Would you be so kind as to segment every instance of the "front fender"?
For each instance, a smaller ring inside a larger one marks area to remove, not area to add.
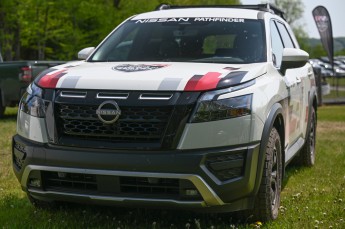
[[[256,177],[256,182],[254,188],[254,192],[252,192],[256,195],[258,193],[261,182],[262,176],[265,160],[266,147],[268,143],[270,132],[277,118],[280,114],[283,118],[283,108],[281,104],[277,103],[275,103],[271,108],[269,112],[268,116],[265,122],[263,130],[261,137],[261,140],[259,153],[257,170]],[[278,132],[280,132],[279,129]]]

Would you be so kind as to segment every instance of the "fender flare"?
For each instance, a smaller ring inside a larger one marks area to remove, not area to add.
[[[318,99],[317,94],[315,87],[314,90],[311,90],[309,98],[308,111],[308,116],[307,129],[307,133],[308,133],[310,126],[310,121],[309,123],[310,117],[310,115],[309,115],[311,112],[312,107],[314,107],[316,113],[317,109],[318,103]],[[316,101],[315,108],[314,105],[314,99]],[[316,120],[317,122],[317,119]]]
[[[310,122],[310,116],[312,108],[316,109],[315,110],[316,120],[315,120],[317,125],[317,114],[318,100],[316,89],[315,90],[315,87],[313,91],[312,89],[309,95],[308,108],[308,113],[306,119],[307,117],[307,124],[305,136],[305,139],[308,138],[311,123]],[[316,102],[316,104],[314,104],[314,99]],[[300,153],[299,151],[298,154]]]
[[[281,104],[279,103],[275,103],[271,108],[271,109],[264,125],[263,131],[261,136],[260,148],[259,152],[257,169],[255,186],[254,187],[253,193],[255,196],[258,192],[260,187],[262,176],[265,160],[266,146],[268,143],[270,132],[278,115],[282,115],[283,117],[283,108]],[[284,148],[282,148],[283,150],[284,152]],[[284,159],[284,155],[282,155],[283,157]]]

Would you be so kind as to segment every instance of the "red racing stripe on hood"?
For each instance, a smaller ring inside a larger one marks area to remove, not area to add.
[[[218,83],[220,80],[219,75],[220,77],[221,73],[215,72],[208,72],[208,73],[200,77],[200,75],[196,75],[191,78],[186,85],[184,89],[184,91],[202,91],[214,89],[216,88]]]
[[[202,77],[204,76],[200,75],[194,75],[187,83],[184,89],[184,91],[194,91],[194,89],[196,86],[198,82],[201,78]]]
[[[55,88],[59,80],[62,76],[66,74],[67,69],[63,69],[58,71],[57,71],[53,73],[49,73],[45,75],[39,80],[38,85],[43,88]]]

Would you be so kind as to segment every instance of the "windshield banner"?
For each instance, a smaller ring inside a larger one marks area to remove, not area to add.
[[[328,55],[328,57],[333,68],[333,56],[334,52],[333,47],[333,39],[332,28],[331,19],[329,14],[326,8],[322,6],[317,6],[312,12],[313,16],[319,32],[323,46],[325,49]]]

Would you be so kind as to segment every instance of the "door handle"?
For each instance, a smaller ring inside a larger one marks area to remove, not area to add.
[[[313,75],[313,71],[311,70],[312,71],[308,71],[308,77],[311,77]]]
[[[296,83],[299,84],[301,83],[301,78],[300,77],[296,77]]]

